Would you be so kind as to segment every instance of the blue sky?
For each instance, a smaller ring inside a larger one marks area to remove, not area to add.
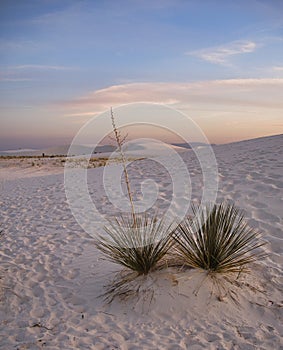
[[[112,106],[126,103],[144,101],[165,103],[186,113],[196,121],[204,131],[211,142],[219,143],[283,132],[283,2],[278,0],[252,0],[248,1],[210,0],[119,1],[25,0],[0,0],[0,114],[1,118],[0,149],[24,147],[42,147],[69,142],[81,126],[92,116]]]

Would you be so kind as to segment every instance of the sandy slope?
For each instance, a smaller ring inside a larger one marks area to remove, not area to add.
[[[145,292],[126,302],[115,301],[110,305],[105,305],[100,295],[105,290],[103,286],[114,278],[114,271],[121,269],[103,259],[93,246],[92,240],[75,221],[66,201],[62,169],[57,174],[44,172],[36,176],[31,169],[28,176],[13,176],[15,168],[1,177],[0,222],[5,235],[1,242],[1,276],[2,290],[0,310],[0,349],[204,349],[283,349],[282,308],[283,304],[282,257],[283,152],[282,147],[283,135],[214,147],[219,169],[219,186],[218,199],[232,200],[240,207],[245,209],[250,224],[261,231],[269,244],[264,248],[269,254],[268,258],[252,266],[252,274],[241,278],[241,283],[235,287],[241,307],[236,306],[228,297],[217,299],[218,293],[211,294],[211,284],[207,279],[202,283],[203,275],[195,272],[170,270],[154,274],[143,281]],[[152,161],[144,160],[131,166],[131,176],[137,183],[149,177],[158,181],[160,193],[157,204],[161,210],[166,210],[172,194],[172,186],[169,175]],[[114,213],[114,208],[103,194],[101,182],[103,168],[89,169],[89,185],[93,199],[103,213]],[[192,197],[197,199],[202,187],[201,174],[191,150],[182,154],[190,171],[192,184]]]

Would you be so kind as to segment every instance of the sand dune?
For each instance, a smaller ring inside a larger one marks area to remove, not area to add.
[[[104,286],[112,280],[120,267],[104,260],[94,246],[92,237],[88,236],[76,222],[68,205],[64,189],[63,168],[43,168],[40,174],[30,167],[25,171],[21,168],[14,177],[15,168],[5,168],[0,179],[1,199],[0,224],[5,234],[1,241],[0,257],[1,263],[0,345],[1,349],[115,349],[262,349],[283,349],[282,279],[283,253],[282,232],[283,182],[283,135],[270,137],[246,141],[214,147],[219,173],[218,201],[224,199],[233,201],[239,207],[245,210],[249,224],[262,232],[264,238],[268,243],[264,248],[268,255],[266,259],[253,264],[250,275],[241,277],[241,283],[234,286],[240,306],[235,305],[227,296],[220,300],[211,291],[211,284],[206,279],[202,284],[203,274],[190,271],[178,271],[171,269],[150,275],[143,280],[144,291],[139,298],[130,299],[125,302],[116,300],[110,305],[105,304],[100,296],[105,290]],[[137,195],[140,195],[140,181],[150,178],[158,184],[159,194],[156,205],[161,211],[166,211],[171,201],[172,185],[170,177],[166,171],[152,160],[143,159],[130,165],[129,170]],[[105,195],[102,185],[103,167],[88,170],[88,180],[91,196],[101,213],[115,213],[115,209]],[[191,175],[192,199],[198,199],[202,191],[202,181],[201,170],[193,152],[189,150],[181,153]],[[29,176],[20,176],[29,170]]]
[[[59,146],[56,146],[37,150],[33,149],[22,149],[16,150],[0,151],[0,155],[7,156],[7,155],[20,156],[42,156],[43,153],[45,156],[56,155],[67,155],[70,146],[68,145],[63,145]],[[73,147],[74,155],[81,155],[88,154],[92,152],[93,148],[81,145],[78,145]],[[97,152],[108,152],[114,149],[114,147],[108,146],[100,146],[97,148]]]
[[[0,156],[42,156],[43,154],[46,156],[57,156],[68,155],[70,145],[61,145],[37,150],[35,149],[24,149],[12,150],[0,151]],[[85,155],[93,153],[97,156],[101,153],[109,155],[111,153],[115,151],[116,147],[112,145],[102,145],[90,147],[91,146],[77,145],[73,145],[72,148],[73,154],[69,155]],[[127,152],[131,153],[136,151],[140,151],[147,152],[148,150],[152,150],[152,148],[157,148],[162,149],[162,147],[157,145],[157,143],[145,141],[141,140],[140,142],[135,141],[133,142],[129,141],[129,146]],[[168,144],[169,146],[182,151],[188,148],[188,144]],[[196,147],[204,144],[193,143]],[[163,147],[167,146],[165,144]]]

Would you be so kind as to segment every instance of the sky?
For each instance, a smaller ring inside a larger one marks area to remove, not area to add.
[[[0,150],[23,148],[40,148],[69,143],[83,125],[91,118],[113,107],[134,102],[150,102],[164,104],[184,113],[197,123],[211,143],[224,143],[263,136],[283,133],[283,0],[201,0],[112,0],[0,0]]]

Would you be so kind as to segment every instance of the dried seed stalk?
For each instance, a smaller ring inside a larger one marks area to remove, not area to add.
[[[125,139],[121,139],[121,136],[116,126],[114,115],[113,111],[111,106],[110,110],[111,116],[111,120],[114,133],[119,152],[121,157],[124,173],[128,196],[130,201],[131,209],[133,220],[134,228],[137,225],[136,218],[134,203],[131,189],[129,177],[126,164],[126,160],[125,155],[122,149],[123,141],[124,143]]]

